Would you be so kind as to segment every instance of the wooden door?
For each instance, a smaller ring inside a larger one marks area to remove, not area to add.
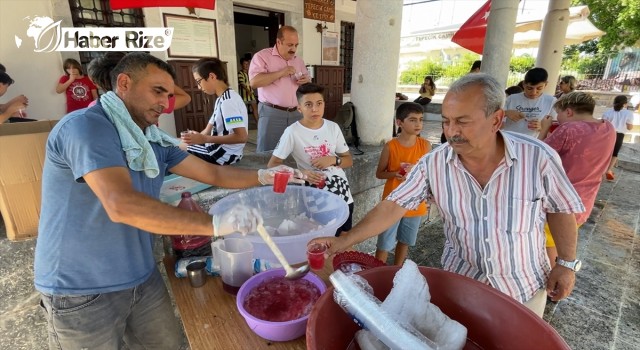
[[[205,128],[213,112],[215,97],[207,95],[199,89],[193,77],[192,71],[192,67],[195,61],[187,60],[171,60],[167,62],[174,68],[176,75],[176,85],[180,87],[191,96],[191,102],[183,108],[174,110],[176,130],[176,134],[179,135],[181,131],[190,130],[202,131]]]
[[[325,89],[325,113],[324,117],[329,120],[333,120],[342,105],[344,86],[344,67],[340,66],[315,66],[315,83],[324,87]]]

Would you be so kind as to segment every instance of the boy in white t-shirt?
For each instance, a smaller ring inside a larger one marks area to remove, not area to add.
[[[548,74],[546,70],[542,68],[532,68],[525,74],[524,81],[524,92],[511,95],[507,97],[505,105],[505,117],[503,125],[504,130],[522,133],[534,137],[538,136],[540,128],[540,121],[548,115],[555,119],[557,114],[553,108],[556,98],[542,92],[547,84]]]
[[[351,229],[354,204],[348,180],[343,169],[352,166],[353,161],[340,127],[334,122],[324,119],[325,102],[323,94],[324,88],[315,84],[307,83],[299,86],[296,92],[299,110],[303,116],[303,118],[286,128],[278,143],[268,164],[272,166],[281,165],[288,156],[292,155],[298,167],[306,177],[308,185],[326,190],[340,196],[346,201],[349,207],[349,216],[347,220],[336,232],[336,236]]]

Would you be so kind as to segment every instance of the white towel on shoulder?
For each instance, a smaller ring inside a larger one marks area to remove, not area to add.
[[[164,147],[177,146],[179,143],[177,139],[172,137],[159,128],[155,125],[148,126],[143,134],[142,130],[133,120],[123,101],[114,92],[110,91],[100,97],[100,102],[108,117],[117,129],[123,149],[124,150],[129,168],[135,171],[144,171],[146,176],[153,178],[159,176],[159,167],[150,142],[154,142]]]

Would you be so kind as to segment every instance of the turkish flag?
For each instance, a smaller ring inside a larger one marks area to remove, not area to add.
[[[483,54],[484,42],[486,33],[487,23],[490,11],[491,0],[489,0],[465,22],[453,36],[451,41],[469,50],[479,54]]]
[[[112,10],[116,10],[128,8],[158,7],[186,7],[210,9],[213,10],[215,6],[215,0],[110,0],[110,5]]]

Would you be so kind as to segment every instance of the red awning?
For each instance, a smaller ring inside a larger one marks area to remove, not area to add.
[[[188,7],[209,9],[213,10],[215,7],[215,0],[110,0],[110,5],[112,10],[116,10],[128,8],[158,7]]]

